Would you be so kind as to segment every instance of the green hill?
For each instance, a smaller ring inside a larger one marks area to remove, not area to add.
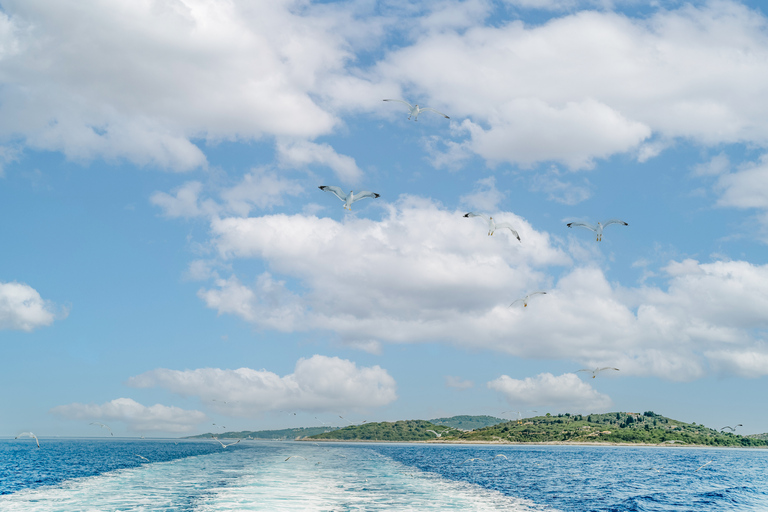
[[[446,435],[452,432],[459,432],[440,425],[436,425],[430,422],[422,420],[408,420],[393,422],[370,423],[345,427],[334,431],[311,436],[311,439],[342,440],[398,441],[423,441],[436,439],[437,435],[427,430],[433,430],[442,435]]]
[[[601,414],[575,415],[539,416],[488,427],[455,436],[456,440],[477,441],[540,442],[608,442],[662,444],[691,444],[717,446],[768,446],[768,441],[715,430],[694,423],[690,424],[662,416],[649,411],[642,414],[617,412]]]
[[[439,418],[428,420],[430,422],[437,425],[444,425],[455,429],[466,430],[473,430],[494,425],[508,421],[504,419],[485,415],[479,416],[460,415],[447,418]]]
[[[580,415],[561,414],[556,416],[546,415],[504,422],[476,429],[469,432],[448,428],[438,424],[438,420],[426,421],[420,420],[374,423],[347,427],[330,432],[314,435],[312,439],[391,441],[423,441],[436,440],[438,436],[426,430],[433,430],[441,434],[439,441],[467,442],[484,441],[523,443],[562,442],[596,442],[666,444],[690,444],[716,446],[768,446],[768,439],[762,439],[757,436],[743,436],[727,432],[721,432],[694,423],[690,424],[649,412],[641,413],[614,412],[602,414]]]
[[[335,430],[338,427],[301,427],[299,428],[293,428],[277,430],[248,431],[232,432],[208,433],[186,437],[189,439],[211,438],[215,436],[221,438],[263,439],[276,440],[291,440],[306,437]]]

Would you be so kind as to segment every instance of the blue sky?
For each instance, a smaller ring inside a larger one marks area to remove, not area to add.
[[[0,387],[0,435],[105,435],[93,422],[107,423],[117,435],[184,435],[215,430],[268,429],[357,422],[535,410],[541,412],[650,411],[715,427],[742,422],[744,433],[768,432],[764,400],[768,370],[768,152],[768,15],[758,3],[542,0],[401,2],[251,2],[211,0],[101,1],[0,0],[0,207],[4,248],[0,255]],[[322,185],[378,192],[382,197],[356,202],[349,213]],[[506,229],[489,236],[482,219],[462,217],[472,210],[515,225],[520,242]],[[603,222],[615,217],[630,225],[607,227],[601,242],[587,229],[565,227],[569,221]],[[447,113],[449,120],[426,111],[410,121],[405,106],[381,99],[398,98]],[[604,366],[621,368],[595,378],[575,370]],[[540,289],[527,308],[508,307],[514,300]]]

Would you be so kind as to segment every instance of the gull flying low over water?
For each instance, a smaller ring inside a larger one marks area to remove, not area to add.
[[[583,227],[592,231],[596,233],[596,239],[598,242],[602,240],[603,229],[609,225],[614,224],[618,224],[626,226],[629,224],[619,219],[611,219],[604,223],[598,222],[596,226],[588,223],[578,222],[571,222],[566,225],[570,228],[575,226],[578,227]]]
[[[286,462],[292,458],[300,458],[306,460],[308,460],[305,457],[296,455],[292,455],[285,459]]]
[[[409,121],[413,116],[414,121],[417,121],[418,115],[422,112],[429,111],[440,115],[447,119],[450,119],[450,117],[432,108],[428,107],[421,107],[417,104],[413,105],[403,100],[395,99],[385,99],[382,101],[390,101],[399,102],[404,104],[408,106],[409,114]]]
[[[431,432],[435,434],[437,438],[439,438],[446,432],[448,432],[448,430],[445,430],[439,433],[433,430],[429,429],[430,430],[426,430],[426,432]]]
[[[214,439],[224,448],[234,445],[240,442],[243,439],[239,439],[236,441],[231,443],[225,444],[216,437],[212,437],[212,439]]]
[[[530,297],[541,294],[545,294],[547,293],[542,291],[538,291],[529,294],[522,298],[516,300],[508,307],[511,307],[517,304],[521,304],[524,306],[522,307],[527,307],[528,303]]]
[[[478,217],[485,219],[488,223],[488,235],[490,236],[494,234],[495,230],[505,228],[509,229],[518,240],[518,241],[522,241],[521,240],[516,230],[509,223],[505,222],[496,223],[493,219],[493,217],[487,217],[484,215],[473,212],[469,212],[464,215],[465,218]]]
[[[603,368],[585,369],[581,369],[576,371],[579,372],[588,372],[592,373],[592,378],[596,378],[597,374],[603,371],[610,370],[621,371],[617,368],[613,367],[601,367]]]
[[[113,433],[110,427],[102,423],[96,422],[91,422],[90,425],[96,425],[102,427],[100,428],[105,428],[110,431],[110,435],[113,436]]]
[[[17,439],[20,437],[30,437],[35,439],[38,448],[40,448],[39,440],[35,434],[31,432],[22,432],[13,439]]]
[[[347,195],[340,187],[332,186],[318,186],[321,190],[332,193],[342,201],[344,202],[344,208],[351,211],[351,204],[357,201],[367,198],[376,198],[380,197],[380,194],[365,190],[357,193],[351,191]]]

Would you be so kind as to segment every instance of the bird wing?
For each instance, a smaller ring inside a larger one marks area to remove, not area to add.
[[[231,446],[236,444],[240,442],[241,440],[242,439],[238,439],[238,440],[232,443],[227,444],[226,446]]]
[[[353,194],[353,198],[352,203],[353,203],[366,198],[376,198],[380,197],[380,194],[365,190],[364,190],[357,193]]]
[[[596,371],[593,369],[580,369],[575,372],[588,372],[592,373]]]
[[[403,100],[395,99],[385,99],[382,101],[391,101],[403,103],[409,106],[409,108],[413,108],[413,105]]]
[[[521,241],[519,236],[517,232],[512,226],[512,225],[506,222],[501,222],[503,223],[496,223],[495,225],[495,229],[498,230],[504,228],[506,228],[512,231],[512,232],[518,240],[519,241]]]
[[[619,224],[627,226],[629,224],[619,219],[611,219],[603,223],[603,227],[605,227],[611,224]]]
[[[347,198],[347,194],[339,187],[333,186],[318,186],[321,190],[332,193],[342,201],[346,202]]]
[[[600,372],[606,370],[612,370],[621,371],[617,368],[611,367],[601,367],[603,368],[599,368],[595,371]]]
[[[597,226],[592,225],[587,223],[579,222],[571,222],[566,225],[570,228],[571,227],[583,227],[595,232],[597,232]]]
[[[511,303],[509,307],[511,307],[518,303],[523,303],[525,302],[525,298],[521,298],[516,300]],[[507,412],[509,411],[504,411]]]
[[[430,111],[440,115],[444,117],[445,118],[450,119],[450,117],[430,107],[423,107],[425,108],[420,108],[420,111]]]

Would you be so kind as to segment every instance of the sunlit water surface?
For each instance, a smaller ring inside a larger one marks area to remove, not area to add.
[[[768,511],[768,450],[628,447],[441,445],[409,444],[361,444],[246,441],[224,449],[215,441],[134,440],[42,440],[39,450],[32,440],[0,440],[0,511],[408,511],[555,511]]]

